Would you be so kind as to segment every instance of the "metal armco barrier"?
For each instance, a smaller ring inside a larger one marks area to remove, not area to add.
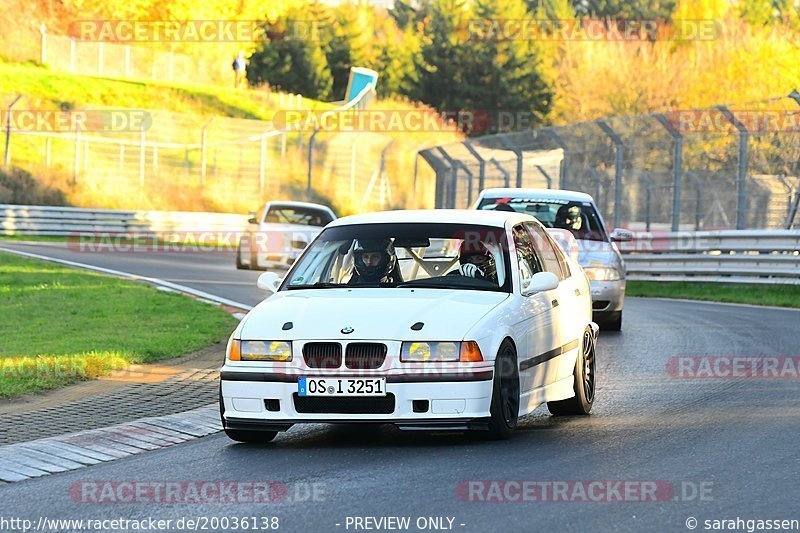
[[[220,213],[149,211],[136,211],[43,206],[32,206],[0,204],[0,234],[43,235],[63,236],[78,233],[175,232],[230,231],[240,232],[247,226],[248,215]]]
[[[759,230],[737,231],[724,231],[682,232],[656,234],[647,232],[638,233],[634,241],[620,244],[620,248],[625,256],[628,278],[633,280],[670,281],[706,281],[781,284],[800,284],[800,230]]]

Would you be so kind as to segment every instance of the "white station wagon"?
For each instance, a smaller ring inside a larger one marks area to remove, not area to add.
[[[230,439],[246,442],[264,442],[299,423],[392,423],[403,429],[483,430],[498,438],[509,438],[519,418],[546,402],[551,413],[559,415],[588,415],[595,396],[595,346],[598,328],[592,321],[590,285],[580,266],[562,252],[538,221],[526,214],[459,210],[377,212],[341,218],[329,224],[297,260],[283,279],[271,271],[261,275],[258,286],[274,292],[243,318],[228,342],[225,364],[221,370],[220,407],[223,426]]]

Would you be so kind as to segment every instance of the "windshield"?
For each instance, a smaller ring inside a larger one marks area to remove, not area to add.
[[[603,241],[608,243],[608,238],[598,214],[593,204],[587,201],[574,201],[554,199],[520,198],[506,197],[502,198],[483,198],[477,209],[484,210],[510,210],[534,216],[538,220],[547,228],[556,228],[569,230],[578,240]]]
[[[330,214],[326,211],[307,207],[272,205],[267,212],[265,217],[264,222],[269,223],[278,223],[302,225],[316,226],[321,227],[326,225],[332,221]]]
[[[288,274],[280,290],[293,290],[309,288],[360,287],[462,289],[510,292],[508,243],[504,228],[453,224],[425,223],[397,223],[341,226],[325,229],[305,252]]]

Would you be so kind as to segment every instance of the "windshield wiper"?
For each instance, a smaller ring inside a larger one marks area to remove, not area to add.
[[[347,285],[343,284],[328,282],[321,281],[311,284],[291,285],[287,286],[287,290],[303,289],[322,288],[331,288],[344,287]]]

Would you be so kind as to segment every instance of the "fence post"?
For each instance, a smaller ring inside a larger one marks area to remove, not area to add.
[[[486,165],[486,161],[472,145],[470,141],[465,141],[462,143],[474,158],[478,161],[479,165],[478,188],[479,193],[484,189]]]
[[[446,205],[443,207],[452,209],[456,208],[457,189],[458,177],[458,170],[460,166],[464,167],[460,162],[453,159],[442,147],[438,147],[437,149],[447,162],[450,168],[450,182],[445,199]]]
[[[798,211],[798,207],[800,206],[800,189],[795,194],[795,198],[789,215],[787,220],[786,229],[792,229],[796,215]]]
[[[47,136],[45,142],[45,157],[46,167],[50,168],[51,164],[51,137]]]
[[[143,124],[140,133],[140,137],[139,141],[140,146],[139,155],[139,180],[140,188],[144,188],[145,172],[146,148],[146,137],[144,123]]]
[[[506,188],[509,187],[510,181],[510,174],[495,158],[491,158],[489,162],[493,164],[504,176],[504,185]]]
[[[621,202],[622,176],[623,154],[624,146],[621,139],[616,133],[604,120],[601,119],[596,121],[597,124],[612,141],[615,145],[615,183],[614,206],[614,228],[619,227],[621,222]]]
[[[313,155],[315,144],[316,136],[320,130],[315,127],[314,131],[310,137],[308,147],[308,157],[307,155],[308,163],[307,184],[306,195],[308,200],[310,201],[312,197],[312,179],[313,159]]]
[[[281,161],[283,161],[285,157],[286,153],[287,143],[287,136],[286,132],[282,132],[281,135]]]
[[[536,165],[537,170],[542,174],[545,179],[547,183],[547,187],[548,189],[552,189],[552,179],[548,172],[541,166],[540,165]]]
[[[210,125],[214,119],[212,118],[204,125],[201,131],[201,171],[200,180],[201,188],[203,188],[205,184],[206,175],[207,171],[207,130]]]
[[[699,231],[701,223],[701,207],[702,203],[701,199],[702,193],[702,184],[700,180],[693,171],[687,171],[687,175],[691,177],[695,183],[696,193],[696,198],[695,221],[695,231]]]
[[[747,167],[748,151],[749,133],[745,126],[734,116],[726,106],[715,106],[731,124],[735,127],[739,134],[738,150],[737,181],[737,206],[736,229],[745,229],[747,224],[746,219],[746,189]]]
[[[666,116],[662,114],[655,114],[654,117],[667,131],[672,137],[674,142],[673,163],[673,189],[672,212],[671,231],[675,232],[679,231],[680,223],[680,216],[682,176],[682,166],[683,136],[677,128],[667,120]]]
[[[46,26],[43,22],[40,27],[41,38],[40,61],[41,64],[45,66],[47,58],[46,47]]]
[[[11,161],[10,148],[11,126],[11,112],[13,107],[22,97],[22,95],[18,95],[11,103],[7,108],[6,123],[6,136],[5,143],[4,166],[7,171]]]
[[[511,143],[506,134],[501,134],[500,139],[504,146],[515,154],[517,159],[516,168],[516,187],[521,189],[523,180],[523,163],[522,152],[516,144]]]
[[[653,185],[652,180],[649,175],[646,171],[642,171],[641,176],[645,180],[646,184],[646,196],[645,213],[645,217],[646,231],[649,232],[651,228],[651,211],[652,189]]]
[[[588,170],[592,177],[595,183],[595,193],[594,198],[598,205],[601,204],[602,185],[602,181],[597,174],[597,173],[593,168],[589,168]]]
[[[552,127],[546,127],[541,129],[545,134],[549,136],[558,147],[562,149],[562,160],[559,169],[559,189],[567,189],[568,185],[568,148],[566,143],[561,136],[556,133]]]

